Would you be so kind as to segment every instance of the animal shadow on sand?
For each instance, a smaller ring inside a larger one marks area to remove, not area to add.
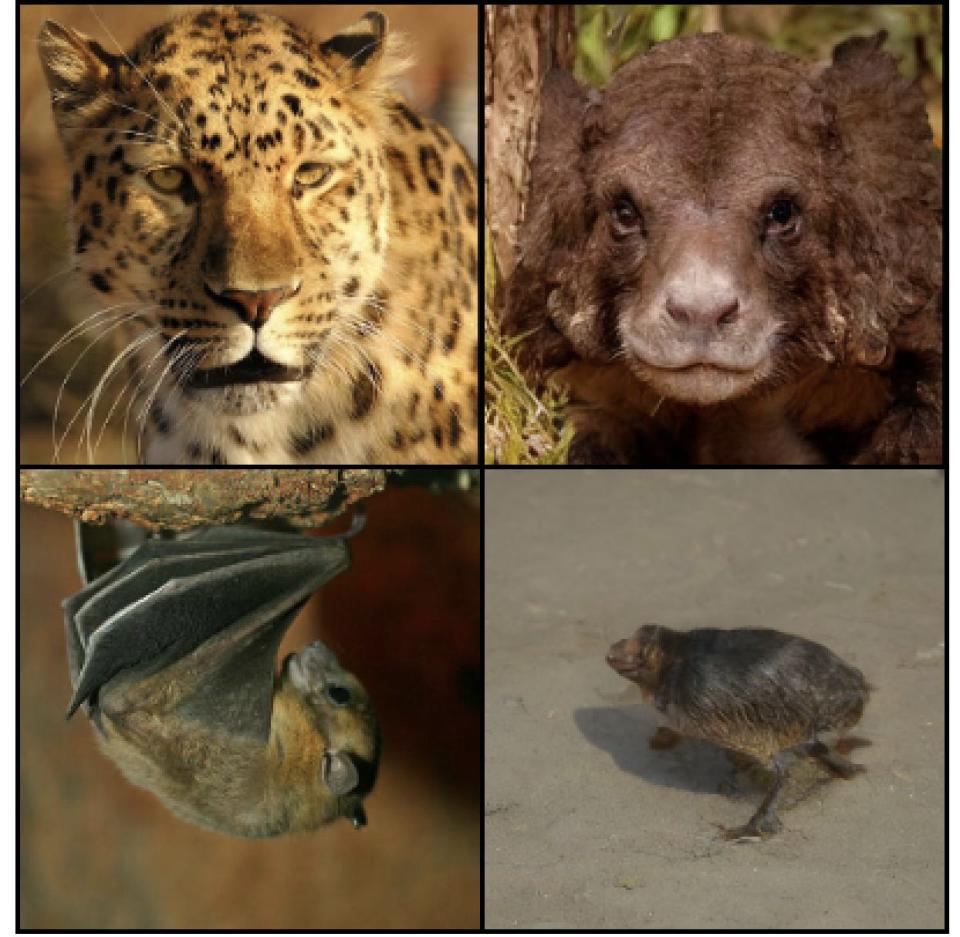
[[[579,708],[574,713],[574,719],[580,731],[591,744],[609,754],[620,769],[659,786],[715,793],[723,782],[731,781],[732,765],[721,748],[699,740],[683,739],[670,751],[655,751],[650,746],[650,740],[661,723],[645,704],[630,706]]]
[[[773,779],[772,771],[706,741],[682,738],[668,750],[654,750],[649,741],[662,723],[646,704],[630,706],[586,707],[574,711],[574,722],[588,742],[610,755],[620,769],[658,786],[709,794],[720,793],[734,800],[753,799],[768,788]],[[829,773],[810,758],[802,758],[792,764],[781,802],[781,809],[790,809],[831,780]]]

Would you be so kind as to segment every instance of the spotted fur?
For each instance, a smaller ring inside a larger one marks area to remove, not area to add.
[[[475,170],[448,131],[416,112],[391,87],[404,62],[381,14],[370,13],[346,31],[322,42],[279,18],[231,7],[190,12],[147,33],[128,54],[111,54],[95,41],[51,21],[42,26],[39,45],[59,132],[73,167],[71,191],[75,259],[83,280],[106,304],[134,315],[116,331],[122,333],[117,364],[139,388],[138,410],[144,414],[140,457],[150,463],[306,463],[473,462],[477,456],[477,202]]]

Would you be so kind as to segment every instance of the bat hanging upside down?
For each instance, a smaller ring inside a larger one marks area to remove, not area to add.
[[[123,562],[64,602],[69,667],[75,691],[67,717],[83,705],[98,731],[101,747],[131,781],[153,792],[178,816],[205,827],[239,836],[262,837],[315,829],[344,816],[358,829],[367,823],[362,802],[374,785],[380,753],[379,731],[369,698],[356,678],[341,668],[334,654],[319,641],[286,658],[277,676],[276,657],[282,637],[312,593],[350,565],[345,537],[314,538],[242,527],[210,528],[181,540],[147,540]]]

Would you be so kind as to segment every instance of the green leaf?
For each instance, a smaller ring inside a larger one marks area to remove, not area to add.
[[[623,23],[620,42],[617,54],[618,65],[627,62],[637,54],[646,50],[648,46],[647,25],[649,8],[644,6],[636,6],[626,17]]]
[[[651,41],[655,43],[665,41],[675,37],[679,31],[681,12],[681,7],[674,5],[663,5],[655,8],[650,17],[648,28],[648,33]]]
[[[611,73],[611,60],[606,47],[607,11],[605,6],[590,6],[581,9],[577,43],[578,66],[584,78],[596,86],[606,85]]]

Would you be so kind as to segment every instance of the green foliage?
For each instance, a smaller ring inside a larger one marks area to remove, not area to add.
[[[942,82],[942,8],[938,5],[795,5],[771,6],[631,5],[584,5],[575,7],[577,29],[575,75],[595,87],[604,87],[618,68],[656,43],[708,28],[755,38],[781,50],[808,59],[828,59],[833,46],[853,35],[868,35],[883,29],[889,34],[886,47],[899,59],[903,73],[912,79],[927,72]]]
[[[508,339],[501,336],[495,320],[489,314],[486,318],[485,363],[484,371],[485,391],[485,463],[490,464],[564,464],[574,428],[564,420],[566,397],[549,388],[537,396],[528,386],[515,361],[515,350],[523,337]]]
[[[484,384],[485,461],[489,464],[564,464],[573,431],[571,426],[564,424],[563,411],[567,399],[548,389],[538,397],[530,388],[516,363],[514,350],[523,337],[507,339],[500,334],[498,322],[488,300],[494,296],[498,277],[488,228],[485,232],[485,295],[488,299],[485,309]]]
[[[577,37],[574,73],[581,79],[597,87],[604,87],[616,69],[636,55],[645,51],[654,43],[674,38],[692,23],[688,12],[698,8],[678,5],[642,5],[636,6],[584,5],[576,7]]]
[[[906,77],[915,78],[930,70],[941,81],[942,69],[942,27],[940,6],[926,5],[795,5],[785,8],[782,20],[771,20],[764,28],[746,33],[770,42],[774,47],[806,59],[828,59],[834,47],[848,37],[871,35],[883,29],[889,34],[884,47],[899,60],[901,71]]]

